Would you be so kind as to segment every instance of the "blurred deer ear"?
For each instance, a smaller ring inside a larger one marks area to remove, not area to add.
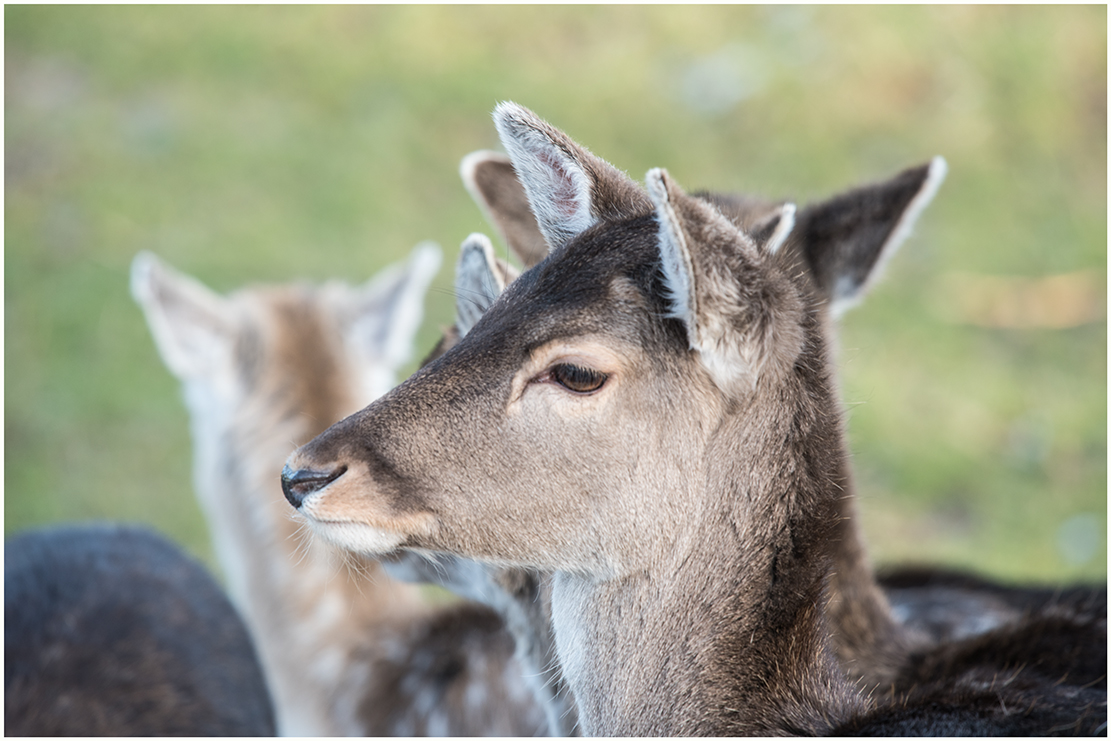
[[[881,273],[884,266],[907,237],[920,214],[932,200],[947,173],[947,163],[939,155],[926,164],[905,170],[889,180],[853,189],[822,202],[805,206],[797,215],[796,238],[810,267],[811,274],[820,292],[829,298],[833,315],[838,316],[861,300]]]
[[[469,236],[463,243],[457,264],[455,283],[456,305],[456,328],[461,338],[467,334],[510,282],[518,277],[518,272],[494,256],[493,248],[488,238],[479,232]]]
[[[508,153],[515,172],[527,195],[530,208],[550,250],[557,250],[598,221],[607,218],[617,218],[650,212],[651,205],[639,187],[623,173],[591,153],[525,108],[510,102],[503,102],[494,111],[494,121],[502,142]]]
[[[362,355],[395,367],[407,362],[411,354],[413,341],[422,319],[425,295],[442,262],[441,249],[433,242],[422,242],[412,250],[406,263],[389,266],[358,289],[353,304],[351,317],[346,333]]]
[[[182,381],[208,372],[230,352],[234,320],[228,300],[205,286],[195,279],[176,270],[149,252],[140,252],[133,260],[131,270],[131,293],[143,311],[160,355],[170,371]]]
[[[460,165],[460,174],[466,188],[476,202],[526,269],[540,262],[548,254],[548,245],[529,206],[528,197],[514,170],[509,157],[501,153],[489,151],[477,151],[465,156]]]
[[[756,244],[706,200],[687,196],[662,169],[653,169],[647,176],[648,194],[656,206],[661,266],[671,305],[671,315],[685,324],[690,347],[699,353],[700,360],[720,390],[736,397],[752,389],[762,373],[785,373],[803,348],[800,324],[801,304],[788,283],[770,271],[772,251]],[[780,215],[786,225],[790,209]]]

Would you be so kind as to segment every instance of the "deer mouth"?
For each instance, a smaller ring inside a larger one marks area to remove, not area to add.
[[[380,556],[393,552],[407,540],[407,535],[388,531],[358,522],[314,519],[311,514],[305,513],[307,520],[314,532],[330,543],[342,549],[370,556]]]

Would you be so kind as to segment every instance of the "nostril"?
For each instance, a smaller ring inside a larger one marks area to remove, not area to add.
[[[291,470],[288,465],[283,468],[281,479],[282,490],[287,500],[296,508],[300,508],[305,498],[322,489],[345,473],[348,468],[344,465],[330,472],[324,472],[306,469]]]

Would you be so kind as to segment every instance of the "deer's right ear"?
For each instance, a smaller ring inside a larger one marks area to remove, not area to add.
[[[131,271],[131,293],[144,313],[162,359],[172,373],[180,379],[186,380],[210,371],[219,358],[230,350],[233,329],[229,302],[194,279],[175,270],[149,252],[141,252],[133,259]]]
[[[833,316],[838,316],[861,300],[875,281],[883,267],[906,238],[923,209],[931,202],[947,172],[946,160],[939,156],[924,165],[908,169],[885,181],[857,188],[804,208],[798,213],[796,233],[819,291],[830,299]]]
[[[504,101],[495,108],[494,121],[502,142],[508,153],[515,172],[526,192],[531,210],[550,249],[556,250],[601,219],[616,218],[650,212],[652,206],[641,189],[626,175],[577,144],[564,134],[521,106]]]
[[[514,170],[509,157],[502,153],[482,150],[474,152],[464,157],[460,165],[460,175],[467,190],[526,269],[540,262],[548,254],[548,245],[530,208],[528,197]]]
[[[774,240],[758,245],[705,200],[687,196],[661,168],[647,173],[648,193],[656,207],[661,267],[671,307],[670,315],[684,323],[690,348],[698,352],[700,360],[719,389],[731,396],[740,396],[754,388],[759,377],[766,373],[785,374],[802,349],[801,303],[788,284],[771,273],[767,264],[774,261]],[[790,209],[780,215],[785,229],[789,222]]]
[[[493,248],[488,238],[481,233],[474,233],[463,242],[457,264],[455,281],[456,307],[456,328],[461,338],[467,334],[510,282],[518,278],[518,273],[511,266],[495,257]]]

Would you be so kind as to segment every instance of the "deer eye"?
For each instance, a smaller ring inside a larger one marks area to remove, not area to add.
[[[607,374],[592,369],[570,364],[560,364],[552,367],[549,372],[550,378],[572,392],[585,394],[595,391],[601,387],[608,378]]]

